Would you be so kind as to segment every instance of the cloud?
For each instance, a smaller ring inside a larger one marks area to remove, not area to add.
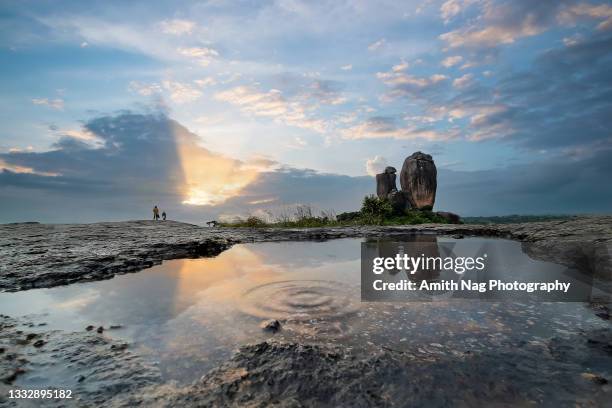
[[[382,39],[376,41],[368,46],[368,50],[372,52],[376,51],[380,49],[386,45],[386,39],[382,38]]]
[[[255,180],[261,171],[269,171],[274,168],[269,160],[238,161],[212,152],[202,147],[199,138],[178,123],[161,114],[138,114],[126,112],[115,116],[104,116],[87,121],[78,137],[65,135],[56,142],[51,150],[43,152],[16,152],[0,154],[0,184],[8,188],[21,190],[18,196],[26,202],[30,190],[44,191],[60,200],[78,200],[82,205],[95,207],[97,200],[116,207],[118,212],[137,213],[128,209],[133,206],[142,210],[156,203],[163,203],[164,208],[172,208],[172,212],[198,213],[197,209],[189,210],[185,204],[196,206],[210,206],[219,205],[240,192],[242,188]],[[96,147],[84,142],[81,135],[90,135],[103,142]],[[112,209],[106,208],[106,215],[112,214]]]
[[[215,49],[206,47],[187,47],[185,48],[178,48],[177,51],[180,55],[193,59],[197,62],[202,66],[208,66],[212,60],[219,56],[219,53]]]
[[[315,100],[322,104],[331,105],[340,105],[347,102],[347,98],[342,93],[340,84],[335,81],[316,79],[318,80],[313,81],[309,88],[302,96],[303,98]]]
[[[280,90],[272,89],[264,93],[257,88],[245,86],[239,86],[215,94],[216,99],[238,106],[245,113],[263,117],[268,117],[280,123],[288,125],[312,130],[321,133],[325,132],[327,124],[323,120],[310,117],[307,112],[314,107],[306,105],[304,101],[294,100],[289,100],[285,98]]]
[[[399,64],[395,64],[397,65],[392,66],[392,71],[396,73],[398,73],[406,70],[409,66],[409,64],[405,61],[403,61]]]
[[[192,102],[198,99],[202,96],[202,92],[200,90],[189,84],[176,81],[165,80],[160,83],[151,83],[147,84],[136,81],[131,81],[128,86],[128,89],[143,96],[151,96],[164,93],[174,102],[178,104],[182,104]],[[197,85],[202,86],[198,81],[194,81]]]
[[[175,102],[180,104],[185,103],[191,102],[201,97],[202,93],[201,91],[193,87],[188,84],[175,81],[164,80],[162,83],[163,88],[168,91],[170,98]]]
[[[345,71],[349,71],[352,70],[353,67],[352,64],[346,64],[348,65],[341,66],[340,69]]]
[[[209,86],[215,85],[218,83],[217,82],[214,78],[209,76],[209,77],[194,80],[194,83],[203,88]]]
[[[575,25],[579,21],[585,19],[590,19],[603,20],[597,25],[597,29],[603,31],[612,29],[612,5],[608,4],[601,4],[597,5],[586,3],[581,3],[561,10],[558,16],[559,21],[565,24]]]
[[[540,160],[532,163],[481,171],[454,171],[446,169],[438,169],[438,192],[435,207],[457,212],[464,215],[540,214],[609,213],[609,204],[612,200],[612,190],[601,187],[612,170],[609,158],[612,151],[609,147],[579,160],[560,156]]]
[[[567,4],[571,4],[574,0],[543,1],[535,2],[529,0],[494,1],[481,1],[481,13],[478,18],[469,23],[465,27],[442,34],[439,38],[445,42],[451,48],[463,47],[472,48],[489,48],[504,44],[510,44],[521,38],[537,35],[545,31],[557,21],[555,17]],[[458,12],[458,2],[451,1],[448,9],[449,13]]]
[[[36,105],[40,105],[49,107],[53,109],[59,110],[63,110],[64,108],[64,100],[60,98],[53,99],[43,98],[34,98],[33,100],[32,98],[32,103]]]
[[[179,19],[173,19],[171,20],[165,20],[160,22],[159,25],[163,33],[173,35],[179,36],[181,35],[190,34],[196,26],[195,22],[187,20]]]
[[[261,157],[248,161],[240,161],[211,152],[200,145],[200,138],[163,114],[140,114],[124,112],[114,116],[102,116],[86,122],[81,134],[94,136],[65,136],[58,141],[51,150],[43,152],[23,151],[0,154],[0,220],[4,222],[31,220],[63,222],[78,222],[108,219],[148,218],[151,206],[158,204],[174,219],[201,223],[223,213],[243,214],[246,208],[265,209],[272,205],[301,203],[338,211],[357,210],[364,195],[375,192],[375,184],[371,177],[355,177],[280,166],[276,161]],[[453,171],[443,168],[439,170],[436,208],[453,211],[463,215],[487,215],[519,213],[607,212],[612,198],[612,191],[606,187],[612,168],[609,158],[612,153],[612,145],[601,145],[599,149],[545,158],[532,163],[481,171]],[[368,174],[379,171],[387,164],[384,158],[375,156],[366,163]],[[394,120],[379,118],[372,121],[382,132],[394,130]],[[103,142],[98,148],[85,142],[92,137]],[[490,115],[506,113],[503,109],[491,109]]]
[[[409,97],[424,98],[428,93],[436,92],[445,87],[448,77],[442,74],[433,74],[427,77],[423,76],[416,76],[405,72],[405,66],[398,69],[396,65],[389,72],[378,72],[375,76],[391,89],[384,96],[385,101],[403,97]]]
[[[384,172],[384,169],[388,166],[387,159],[381,156],[376,155],[374,158],[366,160],[366,173],[371,176],[375,176],[380,173]]]
[[[445,67],[449,68],[458,64],[464,59],[461,55],[454,55],[456,56],[451,56],[447,57],[442,61],[441,65]]]
[[[612,60],[612,36],[609,31],[596,30],[589,35],[583,33],[581,39],[568,46],[559,42],[559,47],[546,49],[533,57],[533,61],[522,69],[501,71],[496,74],[494,82],[478,81],[473,73],[466,74],[452,81],[444,80],[435,81],[433,76],[420,76],[405,72],[385,72],[376,74],[389,88],[384,101],[405,101],[407,111],[406,118],[429,118],[426,122],[410,119],[407,123],[427,124],[426,129],[436,131],[428,137],[435,140],[436,135],[459,134],[469,141],[497,140],[526,149],[532,153],[544,150],[558,153],[579,148],[593,150],[611,143],[612,136],[607,129],[607,117],[612,117],[612,76],[608,70]],[[405,126],[381,126],[379,122],[361,124],[350,130],[360,137],[406,137],[415,133],[405,131],[399,132]]]
[[[445,23],[449,23],[451,19],[460,13],[462,9],[463,3],[468,3],[468,1],[456,0],[447,0],[441,5],[440,10],[441,16]]]
[[[342,138],[349,140],[372,139],[379,139],[383,138],[412,140],[414,139],[437,140],[447,140],[453,138],[457,135],[455,131],[448,131],[445,133],[441,133],[432,127],[402,126],[397,126],[397,120],[392,117],[379,116],[377,117],[372,117],[363,122],[351,127],[347,128],[341,130]]]
[[[160,85],[155,83],[151,84],[145,84],[138,81],[130,81],[128,88],[131,92],[137,93],[143,96],[151,96],[158,93],[162,93],[162,89]]]
[[[464,88],[470,86],[473,82],[473,74],[464,74],[464,75],[460,77],[453,80],[453,86],[456,88]]]

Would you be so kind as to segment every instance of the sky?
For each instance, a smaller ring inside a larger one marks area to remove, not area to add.
[[[432,154],[438,169],[438,193],[435,208],[465,215],[608,213],[612,210],[612,133],[612,3],[574,0],[321,1],[104,1],[2,1],[0,10],[0,222],[80,222],[148,218],[157,203],[172,218],[196,223],[248,214],[283,214],[296,205],[311,205],[317,212],[357,210],[364,195],[375,193],[374,175],[389,165],[400,169],[405,158],[417,150]]]

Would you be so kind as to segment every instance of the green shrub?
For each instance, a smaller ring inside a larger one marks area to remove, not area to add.
[[[373,195],[369,195],[364,197],[361,210],[360,210],[362,222],[366,224],[381,224],[386,219],[390,218],[393,213],[393,209],[391,204],[388,199],[382,198],[382,199]]]

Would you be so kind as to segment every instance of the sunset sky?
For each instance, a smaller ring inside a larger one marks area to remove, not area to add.
[[[475,0],[421,1],[212,1],[157,2],[1,1],[0,10],[0,222],[28,221],[73,222],[147,218],[154,203],[169,211],[171,218],[194,222],[282,208],[299,203],[337,212],[357,209],[363,196],[376,190],[373,175],[389,164],[399,169],[405,157],[418,149],[433,155],[439,172],[438,209],[469,215],[565,213],[609,213],[612,208],[612,3],[592,1]]]

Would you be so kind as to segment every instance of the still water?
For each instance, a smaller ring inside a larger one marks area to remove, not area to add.
[[[510,300],[495,302],[476,299],[443,300],[436,302],[360,302],[360,259],[362,239],[343,239],[324,242],[298,242],[243,244],[235,246],[214,258],[176,260],[133,274],[123,275],[104,281],[77,284],[61,287],[0,294],[0,311],[14,317],[26,316],[33,321],[47,323],[46,329],[81,331],[87,326],[121,327],[105,331],[103,335],[130,341],[132,349],[160,367],[165,378],[182,383],[191,382],[231,355],[240,345],[261,341],[271,337],[281,340],[311,342],[332,342],[356,349],[381,346],[396,350],[416,350],[445,354],[485,351],[516,342],[536,342],[555,336],[563,336],[583,330],[610,328],[610,323],[595,316],[585,303],[548,303]],[[533,260],[523,253],[519,243],[507,240],[472,238],[457,240],[439,237],[438,242],[462,245],[490,245],[506,258],[508,278],[524,278],[530,274],[561,275],[566,269],[555,264]],[[274,334],[263,331],[259,325],[266,319],[279,319],[283,325],[281,331]],[[27,385],[27,374],[19,380]]]

